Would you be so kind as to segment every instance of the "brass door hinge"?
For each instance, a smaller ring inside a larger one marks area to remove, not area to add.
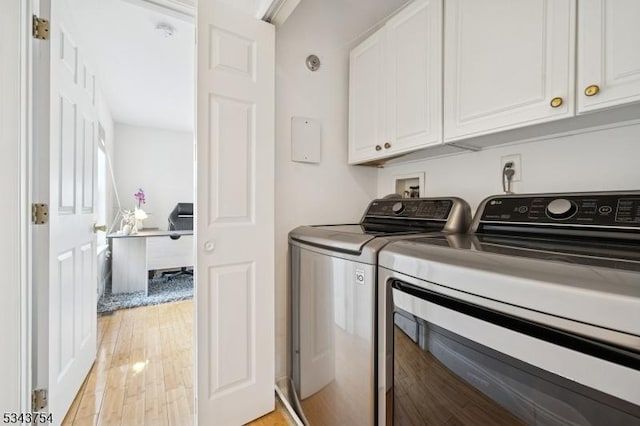
[[[44,18],[40,18],[33,14],[32,23],[32,34],[35,39],[42,40],[48,40],[49,38],[50,25],[48,20]]]
[[[32,391],[32,411],[37,412],[41,411],[47,407],[48,403],[48,394],[47,389],[36,389]]]
[[[48,204],[42,203],[33,203],[32,206],[32,223],[36,225],[47,224],[49,219],[49,213]]]

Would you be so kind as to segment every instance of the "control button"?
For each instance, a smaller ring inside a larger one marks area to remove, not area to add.
[[[601,206],[598,210],[600,214],[605,215],[606,215],[610,214],[613,210],[611,206]]]
[[[518,208],[518,212],[522,214],[527,213],[528,209],[528,207],[526,206],[521,206]]]
[[[555,199],[548,204],[546,210],[547,216],[553,219],[560,220],[567,219],[571,217],[576,213],[578,209],[575,203],[569,200],[565,199]]]
[[[392,210],[395,214],[399,214],[402,213],[405,209],[405,207],[403,203],[401,202],[397,202],[392,205]]]

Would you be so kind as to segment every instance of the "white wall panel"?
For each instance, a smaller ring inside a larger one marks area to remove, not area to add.
[[[210,44],[211,49],[209,53],[211,70],[218,69],[218,70],[232,72],[255,81],[256,74],[255,57],[255,44],[253,41],[234,33],[217,28],[211,26],[210,31],[212,40]]]
[[[60,58],[63,64],[66,68],[69,74],[69,76],[73,81],[74,83],[78,81],[78,50],[77,46],[74,41],[72,41],[67,32],[63,30],[60,36]]]
[[[56,298],[51,301],[54,307],[51,311],[54,326],[52,330],[52,338],[56,339],[60,342],[58,354],[52,354],[53,365],[49,368],[55,368],[55,374],[59,379],[63,377],[73,362],[76,351],[75,331],[76,327],[75,309],[71,308],[75,303],[75,289],[76,285],[75,266],[75,258],[74,251],[67,251],[57,256],[57,263],[58,279],[52,284],[59,286],[52,293]]]
[[[95,174],[96,144],[95,137],[96,133],[95,128],[95,122],[90,118],[85,116],[82,120],[82,137],[81,141],[82,145],[81,183],[82,187],[82,212],[89,213],[93,212],[94,202],[94,184]]]
[[[76,200],[76,179],[77,141],[77,105],[62,95],[60,98],[60,115],[59,117],[60,141],[59,193],[59,214],[69,214],[75,212]]]
[[[212,126],[210,144],[212,148],[210,152],[209,186],[212,192],[208,198],[214,202],[209,211],[213,215],[209,220],[210,224],[225,222],[252,222],[253,211],[252,200],[254,196],[254,178],[252,174],[255,146],[255,135],[254,131],[255,115],[255,105],[250,102],[213,95],[210,102]],[[227,180],[223,183],[218,180],[222,177]]]
[[[81,263],[80,268],[80,279],[78,283],[78,295],[81,308],[81,313],[78,319],[79,323],[79,345],[84,347],[91,335],[96,322],[94,305],[96,305],[96,296],[95,287],[91,281],[95,278],[95,274],[92,270],[94,263],[92,258],[96,256],[96,251],[94,243],[89,243],[80,247],[80,254],[79,258]]]
[[[215,398],[220,394],[224,394],[241,388],[250,386],[255,379],[256,349],[254,345],[256,329],[255,318],[253,314],[255,305],[255,289],[256,283],[254,262],[241,264],[210,268],[210,281],[211,285],[209,305],[211,307],[209,324],[210,330],[210,336],[209,341],[212,345],[212,355],[209,370],[211,387],[208,398]],[[234,324],[233,328],[227,325]]]

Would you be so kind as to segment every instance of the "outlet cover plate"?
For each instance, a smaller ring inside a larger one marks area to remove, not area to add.
[[[512,154],[506,155],[501,157],[500,170],[500,174],[504,168],[505,164],[509,162],[514,162],[514,167],[515,173],[513,177],[512,181],[515,182],[521,181],[522,177],[522,173],[521,156],[520,154]]]

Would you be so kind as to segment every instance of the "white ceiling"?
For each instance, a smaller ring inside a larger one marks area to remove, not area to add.
[[[110,108],[115,122],[151,127],[188,131],[193,131],[194,116],[195,40],[193,16],[196,0],[69,0],[85,51],[89,58],[89,62],[96,70],[99,86]],[[257,17],[262,17],[273,0],[220,0]],[[175,35],[166,39],[155,27],[160,23],[167,23],[176,28]]]
[[[89,57],[89,62],[96,71],[99,86],[111,110],[114,120],[119,123],[186,131],[193,131],[194,115],[195,47],[195,31],[192,15],[196,0],[69,0],[80,35],[81,47]],[[330,0],[302,0],[320,13],[331,13],[335,18],[334,26],[342,35],[341,39],[357,37],[408,0]],[[262,17],[273,0],[220,0],[255,16]],[[155,27],[161,23],[167,23],[176,28],[174,36],[166,38]],[[305,33],[315,34],[314,28],[306,28]]]
[[[193,131],[194,114],[195,36],[193,23],[178,14],[168,15],[144,6],[144,2],[116,0],[70,0],[82,47],[96,73],[99,86],[110,108],[115,122],[176,130]],[[174,36],[166,38],[155,27],[160,23],[167,23],[176,28]],[[176,0],[186,4],[188,0]]]

